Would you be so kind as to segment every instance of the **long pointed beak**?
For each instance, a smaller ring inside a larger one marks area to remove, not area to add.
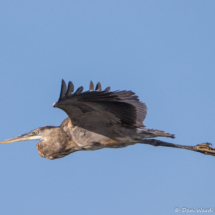
[[[31,136],[28,134],[25,134],[18,136],[5,140],[1,142],[0,143],[0,144],[4,144],[13,142],[26,141],[31,139]]]

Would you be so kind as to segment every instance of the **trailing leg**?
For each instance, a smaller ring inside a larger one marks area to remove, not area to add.
[[[194,151],[202,153],[206,155],[210,155],[215,156],[215,148],[210,147],[213,145],[211,143],[207,143],[199,144],[195,146],[187,146],[175,144],[162,141],[154,139],[141,139],[143,140],[138,140],[139,143],[147,144],[155,146],[161,146],[177,148],[185,149]]]

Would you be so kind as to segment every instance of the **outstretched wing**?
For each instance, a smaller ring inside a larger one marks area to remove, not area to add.
[[[116,124],[118,123],[128,127],[143,127],[143,121],[146,117],[147,109],[145,104],[139,101],[138,96],[136,96],[134,92],[130,91],[116,91],[110,92],[110,87],[109,87],[102,91],[101,85],[99,81],[94,91],[94,85],[92,81],[90,82],[89,91],[83,92],[83,87],[79,87],[73,94],[74,89],[74,85],[70,81],[68,85],[68,90],[64,80],[62,80],[61,92],[59,100],[52,105],[63,110],[67,113],[71,120],[73,125],[84,127],[88,125]]]

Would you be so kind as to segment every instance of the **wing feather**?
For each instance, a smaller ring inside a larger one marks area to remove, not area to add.
[[[96,91],[101,91],[102,90],[101,83],[99,81],[96,86],[96,90],[95,88]]]
[[[110,92],[110,86],[103,91],[101,91],[101,85],[99,81],[95,91],[92,81],[90,84],[89,91],[83,92],[83,87],[78,88],[75,93],[69,95],[65,92],[71,92],[72,85],[70,83],[67,91],[65,82],[62,80],[61,92],[59,100],[53,106],[61,109],[65,111],[70,118],[73,124],[79,126],[89,123],[93,124],[94,122],[103,124],[106,123],[112,124],[120,123],[124,126],[131,127],[144,127],[143,122],[146,116],[147,112],[147,108],[145,104],[139,101],[138,96],[136,96],[134,92],[130,91],[116,91]]]
[[[60,98],[61,100],[63,98],[67,91],[67,89],[65,81],[62,79],[62,83],[61,87]]]
[[[92,81],[90,81],[89,90],[90,91],[94,91],[94,85]]]
[[[69,96],[74,90],[74,86],[72,82],[70,81],[68,85],[68,89],[66,95],[67,96]]]
[[[83,91],[83,86],[82,86],[78,88],[74,94],[75,95],[81,94]]]

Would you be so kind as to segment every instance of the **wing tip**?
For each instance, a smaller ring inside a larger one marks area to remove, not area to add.
[[[95,89],[97,91],[101,91],[102,89],[101,83],[99,82],[98,81]]]
[[[63,78],[62,80],[61,89],[60,95],[60,99],[62,99],[66,93],[67,91],[67,87],[65,82]]]
[[[74,86],[72,82],[70,80],[68,84],[68,89],[66,95],[67,96],[72,95],[70,94],[74,92]]]
[[[91,79],[89,87],[89,91],[94,91],[94,84]]]

